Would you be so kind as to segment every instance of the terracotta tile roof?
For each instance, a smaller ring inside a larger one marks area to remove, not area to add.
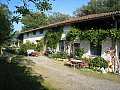
[[[21,33],[21,34],[24,33],[36,30],[40,29],[51,28],[49,27],[54,27],[62,25],[69,23],[80,22],[94,19],[107,17],[116,15],[120,14],[120,11],[116,11],[114,12],[110,12],[97,14],[93,14],[85,16],[84,16],[77,18],[70,19],[60,22],[58,22],[54,24],[50,24],[45,26],[41,26],[41,27],[30,30],[22,32]]]

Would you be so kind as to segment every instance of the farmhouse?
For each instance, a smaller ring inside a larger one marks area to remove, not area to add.
[[[105,58],[106,59],[110,60],[112,63],[112,58],[114,58],[114,62],[113,63],[115,67],[117,63],[118,64],[119,59],[118,61],[120,50],[120,43],[117,41],[114,43],[113,39],[109,37],[108,37],[104,40],[103,40],[101,44],[96,46],[88,40],[82,40],[78,37],[74,38],[72,45],[68,45],[67,41],[66,40],[66,36],[70,31],[73,26],[79,28],[81,30],[92,30],[90,29],[96,30],[103,29],[105,30],[114,28],[116,29],[120,29],[120,11],[118,11],[114,12],[102,13],[97,14],[93,14],[85,16],[82,16],[78,18],[71,18],[71,19],[60,22],[53,24],[48,25],[37,28],[27,31],[21,32],[20,34],[22,37],[23,43],[26,43],[26,41],[29,41],[35,44],[44,37],[46,32],[48,31],[55,32],[60,32],[62,29],[62,33],[60,41],[57,44],[57,46],[55,50],[57,52],[63,52],[67,51],[69,54],[72,53],[73,53],[73,56],[75,56],[75,49],[78,48],[83,48],[85,52],[83,55],[83,57],[91,58],[97,56],[101,56]],[[49,42],[46,41],[46,46]],[[113,45],[115,48],[115,50],[113,50]],[[110,54],[114,54],[113,56]],[[116,67],[113,68],[116,69]]]

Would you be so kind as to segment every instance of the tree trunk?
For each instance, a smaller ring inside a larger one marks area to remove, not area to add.
[[[3,54],[2,47],[0,47],[1,54]]]

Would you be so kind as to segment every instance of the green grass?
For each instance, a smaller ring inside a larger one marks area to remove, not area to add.
[[[51,81],[46,80],[43,82],[43,86],[44,86],[49,90],[57,90],[57,89],[53,87],[50,83]]]
[[[92,77],[105,80],[113,81],[119,83],[120,83],[120,75],[118,75],[111,73],[103,74],[99,72],[90,70],[91,69],[82,69],[78,72],[80,72],[80,74],[90,77]]]

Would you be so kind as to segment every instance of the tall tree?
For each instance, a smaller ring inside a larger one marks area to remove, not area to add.
[[[53,12],[53,14],[49,16],[48,17],[48,24],[52,24],[57,22],[61,22],[62,21],[70,18],[71,16],[67,14],[65,14],[58,12]]]
[[[104,6],[106,6],[107,10],[110,11],[119,11],[120,9],[120,0],[104,0]]]
[[[62,21],[70,18],[72,16],[64,14],[63,14],[59,12],[54,12],[52,15],[48,16],[47,16],[43,13],[33,12],[29,12],[31,13],[25,16],[23,16],[22,21],[22,23],[25,25],[22,27],[22,31],[30,30],[36,28],[37,28],[44,25],[52,24],[57,22],[61,22]]]
[[[12,28],[11,18],[11,14],[7,6],[2,4],[0,6],[0,46],[7,40],[10,38],[10,35],[13,29]]]
[[[22,31],[30,30],[31,29],[38,28],[39,27],[47,24],[47,17],[44,13],[34,12],[29,12],[31,13],[25,16],[23,16],[22,21],[22,23],[25,25],[22,27]]]
[[[9,36],[13,29],[12,28],[11,18],[11,14],[7,6],[5,5],[0,5],[0,45],[3,43],[5,43],[3,42],[11,37]]]
[[[119,6],[120,8],[120,0],[91,0],[91,1],[87,3],[89,4],[80,8],[78,8],[73,12],[74,16],[79,17],[85,15],[93,14],[98,13],[106,12],[115,11],[119,11],[120,10]]]

